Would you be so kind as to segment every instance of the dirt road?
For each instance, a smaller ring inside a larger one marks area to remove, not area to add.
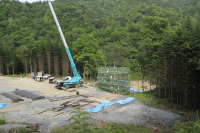
[[[0,95],[0,103],[7,103],[7,107],[0,109],[0,113],[6,116],[6,124],[0,126],[0,129],[7,130],[12,127],[16,127],[25,126],[32,124],[39,123],[42,132],[50,132],[53,128],[64,125],[71,116],[70,112],[76,109],[72,105],[65,108],[60,111],[52,110],[52,108],[57,108],[63,103],[69,101],[92,100],[93,102],[84,106],[81,106],[81,109],[85,111],[86,110],[94,107],[100,104],[101,101],[112,102],[119,100],[123,100],[127,98],[126,96],[104,92],[96,88],[88,87],[72,88],[68,90],[59,90],[54,87],[54,84],[48,84],[47,80],[42,82],[38,82],[28,78],[16,78],[0,77],[0,93],[5,92],[13,94],[13,91],[17,88],[23,90],[27,90],[35,93],[41,95],[45,96],[45,99],[35,100],[34,101],[23,97],[24,101],[13,103],[10,99],[3,97],[5,96]],[[172,124],[176,120],[181,120],[184,118],[177,114],[148,106],[136,100],[135,100],[127,104],[121,105],[114,105],[103,108],[100,112],[96,113],[91,113],[92,118],[96,120],[101,120],[107,122],[117,123],[130,124],[136,123],[143,124],[151,126],[157,126],[160,124],[168,125]],[[59,97],[76,95],[77,90],[82,96],[76,96],[72,98],[59,100],[55,101],[51,101],[51,100]],[[87,98],[84,96],[88,96]]]

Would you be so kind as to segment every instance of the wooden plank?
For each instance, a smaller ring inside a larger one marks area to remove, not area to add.
[[[65,112],[61,112],[57,114],[52,117],[55,117],[64,113]]]
[[[87,104],[80,105],[76,107],[73,108],[76,109],[90,104],[91,103],[85,103]]]
[[[52,110],[50,109],[46,109],[46,110],[39,112],[36,114],[41,114],[49,110]]]
[[[63,100],[77,97],[76,95],[73,95],[71,96],[60,97],[53,99],[48,100],[51,102]]]

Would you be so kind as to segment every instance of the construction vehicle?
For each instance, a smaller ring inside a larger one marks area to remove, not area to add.
[[[50,8],[52,14],[56,24],[61,37],[63,43],[71,65],[73,71],[74,77],[73,77],[69,80],[61,81],[57,81],[56,86],[59,89],[67,89],[71,87],[73,87],[82,86],[83,82],[81,81],[81,77],[78,72],[77,70],[71,54],[68,46],[64,36],[62,30],[60,26],[57,18],[52,5],[50,0],[48,0],[48,4]]]

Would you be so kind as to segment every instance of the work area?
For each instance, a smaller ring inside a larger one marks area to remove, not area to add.
[[[90,132],[95,133],[104,132],[111,133],[120,132],[124,133],[128,132],[141,133],[165,133],[196,132],[200,133],[200,120],[199,116],[200,104],[200,84],[199,80],[200,74],[200,56],[199,52],[200,48],[199,19],[196,5],[200,5],[200,2],[192,2],[189,0],[178,1],[174,2],[169,0],[151,0],[147,1],[129,0],[124,1],[114,0],[75,0],[77,1],[55,0],[51,1],[31,0],[24,2],[21,0],[0,0],[0,133],[66,133],[70,132],[81,133]]]
[[[123,95],[106,92],[100,90],[100,89],[90,86],[84,86],[75,88],[71,88],[64,90],[56,89],[54,84],[49,84],[47,79],[42,82],[36,82],[30,78],[22,78],[0,77],[0,93],[8,93],[16,96],[22,99],[22,100],[15,102],[8,98],[0,94],[0,103],[5,103],[7,104],[4,108],[0,109],[1,114],[3,114],[6,118],[6,124],[0,125],[0,129],[5,131],[11,128],[24,127],[31,125],[39,125],[39,130],[43,132],[49,132],[55,128],[69,123],[66,121],[73,115],[70,112],[79,108],[83,111],[86,111],[94,108],[101,104],[102,100],[107,103],[113,103],[121,100],[125,100],[129,97]],[[171,112],[155,108],[145,105],[136,99],[135,99],[125,104],[114,104],[103,108],[99,111],[95,113],[90,113],[92,118],[98,121],[102,121],[114,123],[131,124],[135,123],[147,125],[152,126],[156,126],[161,123],[165,125],[171,125],[176,120],[183,120],[182,116],[175,114]],[[15,95],[16,89],[20,90],[24,90],[39,96],[43,96],[45,98],[35,99],[35,100],[28,97],[22,97],[22,95]]]

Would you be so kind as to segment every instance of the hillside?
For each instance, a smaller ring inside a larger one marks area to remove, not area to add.
[[[131,79],[135,79],[137,74],[141,79],[145,79],[157,85],[156,95],[170,101],[184,106],[184,109],[189,108],[195,108],[200,106],[199,89],[200,85],[198,79],[200,75],[200,56],[199,52],[200,48],[200,36],[199,32],[200,26],[199,20],[200,4],[199,0],[103,0],[56,0],[53,4],[54,8],[76,64],[77,68],[82,76],[88,78],[94,78],[97,72],[96,68],[102,66],[131,67]],[[0,3],[0,72],[5,75],[14,74],[27,73],[41,71],[57,76],[62,75],[71,75],[72,71],[69,62],[52,16],[48,6],[47,2],[25,3],[21,3],[17,1],[1,0]]]

